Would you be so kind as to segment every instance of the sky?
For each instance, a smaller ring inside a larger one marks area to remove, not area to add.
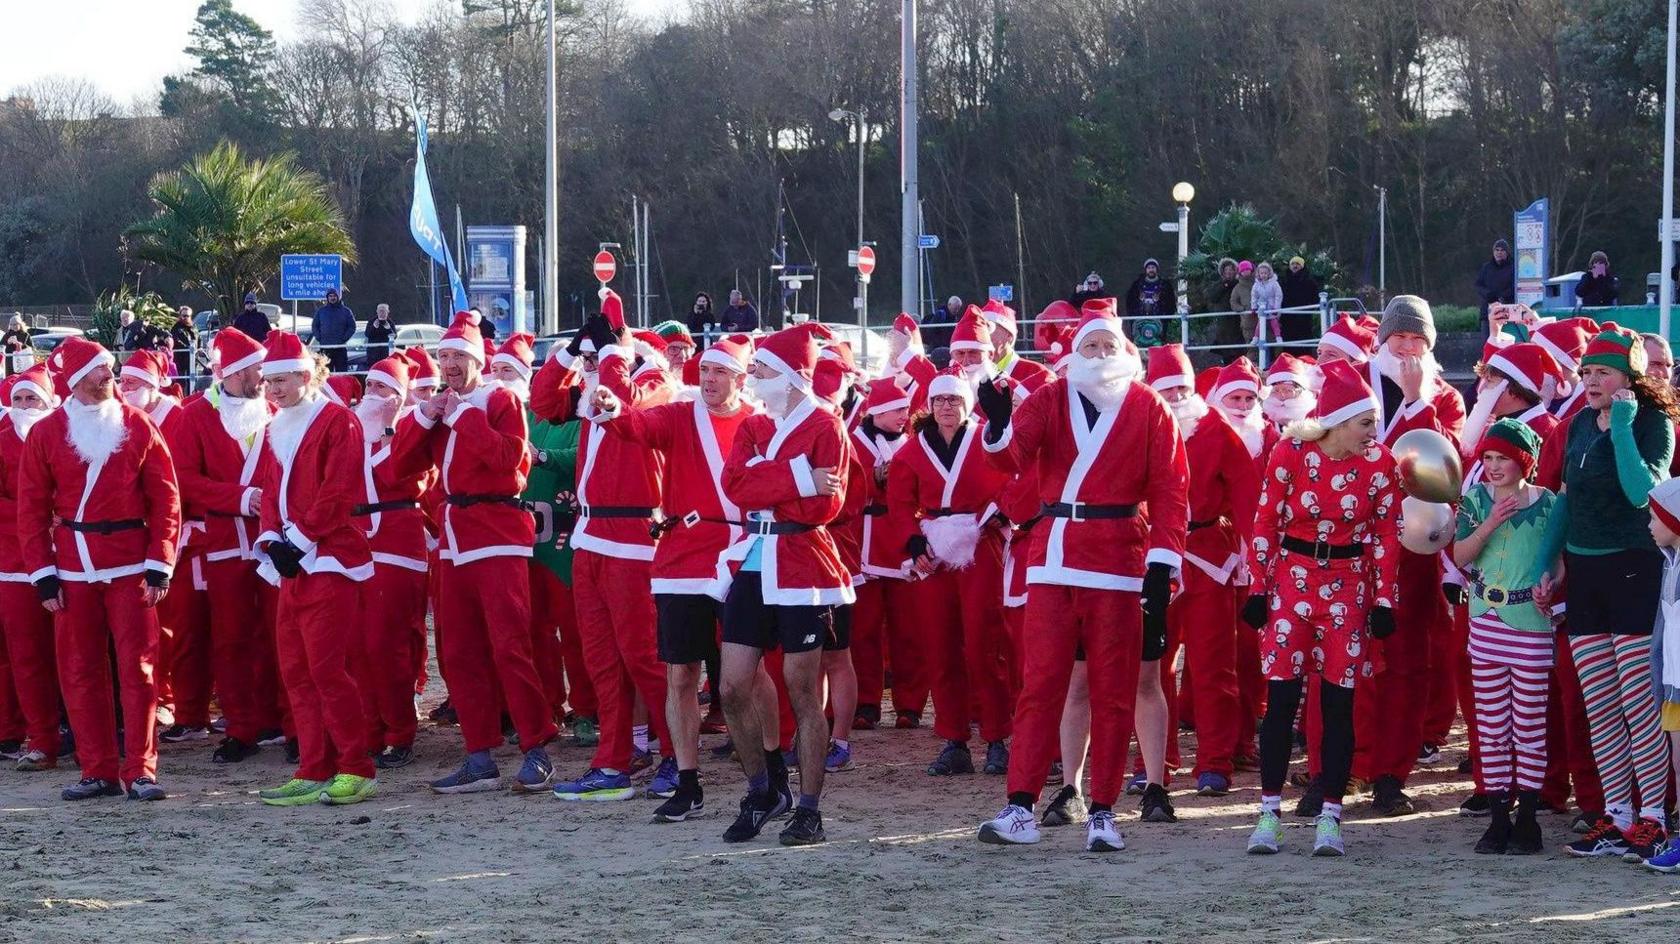
[[[122,106],[156,93],[165,75],[189,71],[193,63],[183,52],[200,0],[0,0],[4,21],[4,41],[0,43],[0,97],[47,76],[71,76],[87,79]],[[295,18],[299,0],[232,0],[235,8],[257,20],[282,43],[301,39]],[[683,0],[623,0],[630,13],[657,19],[683,6]],[[413,22],[439,2],[459,8],[452,0],[386,0],[405,22]]]

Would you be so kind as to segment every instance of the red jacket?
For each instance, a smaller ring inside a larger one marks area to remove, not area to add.
[[[1055,375],[1049,368],[1016,354],[1012,360],[1009,368],[1003,375],[1011,381],[1018,403],[1041,387],[1056,379]]]
[[[13,424],[9,415],[2,415],[0,419],[0,582],[28,582],[28,574],[23,562],[19,533],[16,525],[18,506],[17,501],[19,473],[24,449],[24,441]]]
[[[436,468],[444,495],[457,500],[472,496],[518,500],[525,487],[530,458],[527,447],[525,413],[517,396],[503,387],[485,382],[468,395],[451,415],[434,420],[417,407],[399,420],[391,450],[399,465],[397,474],[404,478]],[[505,501],[481,501],[467,506],[445,502],[442,511],[439,558],[461,565],[492,557],[531,557],[535,523],[529,511]]]
[[[720,557],[710,595],[725,600],[736,569],[755,541],[764,541],[761,557],[764,603],[771,605],[832,606],[856,601],[850,579],[826,525],[838,515],[845,500],[844,494],[818,495],[812,476],[815,468],[843,469],[848,461],[845,432],[839,418],[808,397],[780,421],[761,414],[748,418],[739,430],[723,475],[724,495],[758,519],[811,525],[810,530],[780,535],[749,535],[729,547]]]
[[[1101,519],[1046,518],[1031,530],[1028,583],[1140,592],[1146,563],[1166,563],[1176,570],[1182,566],[1188,510],[1186,457],[1176,421],[1158,394],[1140,381],[1131,382],[1117,408],[1098,415],[1096,425],[1087,427],[1085,411],[1072,385],[1059,379],[1042,387],[1016,409],[1011,423],[996,443],[985,443],[985,449],[1003,471],[1037,473],[1040,503],[1147,504],[1147,516]]]
[[[932,438],[940,435],[934,426],[912,433],[913,439],[896,453],[889,468],[887,490],[888,513],[895,532],[896,550],[907,569],[911,563],[905,545],[915,532],[926,535],[936,558],[946,558],[938,546],[949,540],[966,552],[950,563],[958,570],[972,561],[973,545],[982,535],[1011,476],[987,461],[981,442],[985,424],[965,420],[952,467],[947,470],[933,449]]]
[[[199,533],[190,540],[204,551],[206,560],[217,561],[232,559],[256,560],[253,545],[259,525],[254,498],[263,474],[259,468],[266,453],[263,444],[267,430],[259,431],[248,444],[237,441],[224,429],[218,410],[220,387],[213,387],[206,396],[192,400],[180,408],[182,427],[180,439],[171,443],[188,529]]]
[[[1431,429],[1447,437],[1457,450],[1466,415],[1463,398],[1457,390],[1439,378],[1435,378],[1433,391],[1427,390],[1419,400],[1390,417],[1383,415],[1382,374],[1373,360],[1367,366],[1367,382],[1376,396],[1378,404],[1378,425],[1380,442],[1386,447],[1391,447],[1400,436],[1415,429]]]
[[[1586,404],[1585,396],[1575,396],[1569,401],[1561,412],[1554,414],[1556,421],[1543,440],[1536,478],[1537,484],[1557,492],[1562,490],[1567,435],[1569,423]]]
[[[1260,488],[1261,471],[1251,461],[1242,438],[1216,408],[1200,419],[1185,445],[1190,477],[1188,494],[1191,526],[1186,538],[1185,558],[1220,584],[1229,583],[1251,538]]]
[[[890,440],[881,435],[869,436],[861,423],[851,434],[852,465],[866,474],[848,480],[847,504],[851,505],[855,497],[859,510],[848,531],[848,541],[855,541],[858,549],[858,568],[854,570],[854,586],[867,577],[904,578],[907,574],[902,536],[896,547],[891,544],[895,534],[902,534],[905,528],[890,525],[891,510],[887,506],[885,484],[877,485],[876,470],[889,468],[888,463],[909,439],[909,432]],[[856,489],[861,493],[854,497],[852,489]]]
[[[31,582],[55,574],[64,581],[99,582],[153,570],[167,577],[173,572],[181,512],[173,461],[160,433],[141,411],[125,403],[119,405],[126,432],[124,440],[98,469],[91,469],[68,440],[68,419],[63,407],[37,422],[25,443],[19,475],[17,524],[24,566]],[[100,522],[141,520],[144,526],[105,534],[80,531],[53,522],[55,517],[65,521]]]
[[[999,510],[1013,525],[1007,537],[1004,571],[1004,604],[1007,608],[1024,606],[1027,601],[1027,556],[1030,549],[1032,529],[1039,527],[1041,520],[1039,516],[1041,506],[1036,469],[1015,475],[1004,488],[998,500]]]
[[[316,393],[313,399],[279,412],[271,423],[265,445],[269,454],[262,486],[261,531],[256,541],[260,558],[259,573],[271,583],[278,584],[280,577],[264,552],[268,544],[283,538],[304,553],[300,566],[308,574],[339,574],[359,582],[372,578],[374,569],[367,539],[352,520],[351,509],[365,498],[362,426],[352,411]],[[296,439],[284,441],[289,431]]]
[[[405,467],[393,458],[393,442],[369,443],[363,441],[363,489],[356,503],[374,505],[392,502],[414,502],[416,507],[381,510],[357,517],[356,522],[368,539],[374,565],[387,565],[419,572],[426,572],[431,541],[427,526],[426,513],[419,504],[434,481],[435,473],[430,469]]]

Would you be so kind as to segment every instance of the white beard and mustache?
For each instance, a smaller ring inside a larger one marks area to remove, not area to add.
[[[322,396],[318,391],[310,390],[296,405],[279,409],[268,424],[268,442],[277,459],[286,467],[290,467],[311,419]]]
[[[18,407],[10,407],[8,412],[17,435],[20,440],[26,440],[30,429],[37,423],[50,414],[51,409],[30,410]]]
[[[1067,380],[1077,391],[1088,399],[1103,413],[1113,409],[1123,400],[1128,385],[1137,373],[1137,360],[1120,354],[1094,358],[1075,353],[1068,368]]]
[[[1264,446],[1265,437],[1266,417],[1258,403],[1244,413],[1220,406],[1221,411],[1242,439],[1251,457],[1257,457]]]
[[[1188,440],[1195,432],[1201,418],[1208,414],[1209,406],[1201,396],[1192,393],[1178,402],[1169,402],[1168,406],[1177,421],[1182,438]]]
[[[1375,365],[1382,376],[1397,384],[1400,377],[1401,359],[1390,350],[1386,345],[1382,345],[1371,359],[1371,363]],[[1422,395],[1427,398],[1434,391],[1441,372],[1440,365],[1431,352],[1425,352],[1420,360],[1424,375],[1424,381],[1422,387]]]
[[[266,398],[245,398],[234,396],[222,387],[218,407],[218,414],[224,429],[230,437],[242,442],[252,438],[269,423],[270,413]]]
[[[75,400],[67,400],[64,407],[68,422],[68,440],[82,460],[91,466],[103,464],[126,440],[127,433],[122,403],[113,397],[90,406]]]
[[[1267,419],[1280,426],[1305,419],[1313,411],[1317,401],[1316,394],[1304,386],[1295,398],[1286,400],[1273,396],[1268,396],[1262,403],[1262,411]]]
[[[379,442],[384,436],[388,425],[387,411],[398,398],[366,394],[354,409],[362,428],[364,441],[371,444]],[[389,415],[394,418],[395,412]]]
[[[760,403],[771,417],[778,420],[783,418],[790,412],[795,401],[793,397],[794,388],[790,378],[782,374],[772,378],[748,377],[747,392]]]
[[[496,384],[513,393],[523,403],[529,402],[529,380],[522,378],[517,380],[507,380],[503,379],[497,380]]]

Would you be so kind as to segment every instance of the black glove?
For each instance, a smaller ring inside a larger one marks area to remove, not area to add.
[[[581,346],[585,336],[584,330],[581,327],[573,336],[565,349],[567,354],[574,359],[582,354]]]
[[[1444,583],[1442,587],[1443,596],[1448,604],[1452,606],[1461,606],[1468,602],[1469,595],[1465,587],[1461,584],[1449,583]]]
[[[843,418],[850,416],[860,396],[860,388],[856,383],[849,387],[847,395],[843,400],[841,404],[841,414]]]
[[[1390,607],[1378,605],[1372,608],[1368,616],[1368,627],[1373,638],[1383,639],[1393,634],[1396,628],[1393,612]]]
[[[44,603],[58,599],[61,589],[61,579],[55,575],[49,575],[37,579],[34,584],[39,600]]]
[[[924,534],[914,534],[907,540],[906,549],[912,561],[930,554],[930,548],[928,540]]]
[[[980,382],[977,388],[977,403],[992,429],[996,430],[996,436],[1001,436],[1003,428],[1007,426],[1012,415],[1013,397],[1009,390],[996,379]],[[995,437],[987,437],[996,442]]]
[[[145,582],[148,587],[167,590],[170,585],[170,577],[161,571],[147,569],[144,575]]]
[[[1165,613],[1155,614],[1146,609],[1143,618],[1142,660],[1147,661],[1156,661],[1164,656],[1167,646],[1167,621]]]
[[[597,314],[590,317],[585,323],[583,331],[594,345],[597,355],[607,347],[616,344],[619,340],[617,333],[613,331],[605,316]]]
[[[1142,589],[1142,603],[1146,618],[1146,624],[1149,617],[1156,616],[1161,619],[1163,626],[1171,593],[1171,567],[1163,563],[1152,563],[1147,566]]]
[[[301,561],[304,553],[289,542],[282,540],[271,542],[267,548],[268,556],[278,574],[286,578],[295,578],[302,572]]]
[[[1250,594],[1240,611],[1241,619],[1257,631],[1266,623],[1269,611],[1269,602],[1267,596],[1261,593]]]

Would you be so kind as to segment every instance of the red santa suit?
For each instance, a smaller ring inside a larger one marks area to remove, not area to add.
[[[262,577],[277,586],[276,643],[282,677],[292,709],[300,760],[294,777],[310,781],[326,781],[338,774],[374,778],[361,695],[350,671],[355,635],[344,631],[346,621],[358,620],[358,583],[372,579],[374,569],[366,538],[351,519],[353,508],[366,494],[362,427],[353,412],[310,389],[297,404],[279,410],[269,424],[265,445],[269,455],[262,480],[261,529],[255,541]],[[263,376],[314,372],[316,363],[295,334],[271,330],[263,366]],[[297,574],[283,573],[275,566],[275,552],[283,545],[300,555]]]
[[[1015,310],[996,299],[989,299],[980,310],[982,317],[992,326],[994,339],[1007,335],[1008,350],[1004,352],[1002,343],[997,345],[1000,352],[995,364],[998,374],[1008,379],[1017,400],[1022,400],[1056,377],[1045,365],[1024,358],[1012,349],[1019,336]]]
[[[534,521],[518,503],[530,464],[524,410],[516,395],[496,384],[483,382],[461,397],[449,414],[434,418],[417,408],[399,422],[392,452],[408,475],[435,467],[445,496],[440,525],[437,619],[449,627],[440,637],[440,664],[447,660],[445,677],[469,753],[491,750],[502,742],[500,719],[503,704],[513,721],[523,753],[551,741],[558,732],[535,667],[530,631],[528,558],[533,553]],[[483,359],[482,337],[469,319],[457,319],[439,346]]]
[[[0,685],[14,701],[19,714],[7,736],[27,735],[27,748],[43,752],[46,766],[56,766],[59,743],[60,699],[52,617],[40,604],[23,558],[19,532],[15,527],[0,527],[0,640],[4,643],[8,674]],[[15,523],[18,519],[19,479],[28,427],[39,424],[48,412],[27,413],[12,407],[0,421],[0,521]],[[56,403],[52,381],[44,365],[37,365],[0,383],[0,402],[10,407],[12,391],[21,386],[48,404]]]
[[[911,398],[911,414],[915,415],[926,409],[927,386],[938,372],[938,368],[925,354],[918,325],[914,317],[902,312],[894,321],[893,331],[907,339],[903,350],[886,365],[885,375],[896,382]]]
[[[1068,379],[1049,383],[1022,403],[996,441],[983,444],[1002,471],[1037,473],[1043,519],[1031,530],[1028,560],[1029,593],[1023,638],[1022,686],[1013,721],[1015,736],[1007,783],[1011,797],[1038,794],[1058,747],[1059,726],[1076,648],[1082,646],[1087,656],[1093,733],[1091,801],[1112,805],[1123,787],[1126,738],[1131,729],[1142,642],[1141,594],[1147,563],[1161,563],[1176,569],[1181,565],[1188,511],[1186,458],[1175,420],[1158,394],[1135,379],[1123,383],[1115,406],[1102,411]],[[1070,348],[1076,352],[1083,338],[1100,329],[1124,338],[1112,299],[1088,303]],[[1123,354],[1136,370],[1136,353]]]
[[[17,524],[25,571],[43,594],[57,584],[65,605],[55,616],[59,679],[84,778],[126,782],[156,777],[155,713],[157,705],[154,673],[159,645],[156,611],[144,605],[143,586],[166,584],[173,570],[181,515],[173,463],[161,435],[141,411],[116,400],[93,406],[69,400],[64,406],[36,424],[26,441],[19,475]],[[70,390],[98,366],[115,366],[111,356],[95,343],[72,337],[57,348],[48,362]],[[113,651],[124,716],[124,754],[119,767],[111,675]]]

